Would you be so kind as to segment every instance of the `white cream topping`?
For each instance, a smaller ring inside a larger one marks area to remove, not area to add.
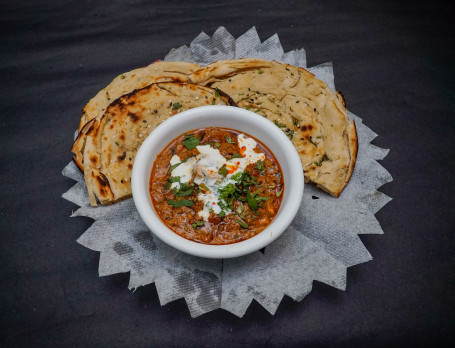
[[[180,187],[180,183],[188,183],[192,180],[203,190],[198,194],[197,198],[203,202],[203,208],[197,215],[207,222],[211,210],[216,214],[222,213],[219,204],[219,190],[228,185],[237,183],[230,178],[236,174],[245,170],[248,165],[265,159],[265,154],[253,152],[257,144],[255,140],[247,137],[243,134],[239,134],[237,140],[242,158],[233,158],[228,160],[222,156],[219,150],[208,145],[200,145],[196,147],[200,154],[190,158],[186,162],[181,163],[179,156],[175,155],[171,158],[170,163],[172,165],[182,163],[171,171],[171,177],[180,177],[180,182],[172,183],[171,188]],[[225,178],[217,172],[226,164],[227,174]],[[225,211],[229,215],[232,211]],[[204,190],[204,185],[209,190]]]
[[[171,158],[170,163],[172,165],[174,165],[180,162],[181,162],[181,161],[178,155],[175,155]]]
[[[171,173],[172,178],[173,177],[180,177],[180,183],[177,182],[175,182],[171,184],[171,188],[178,187],[179,189],[181,183],[186,183],[190,182],[192,179],[194,171],[194,167],[197,161],[197,156],[193,157],[190,157],[187,161],[183,163],[182,164],[181,162],[179,157],[175,155],[171,158],[171,166],[172,165],[174,165],[178,163],[181,163],[180,165],[173,169]],[[172,164],[173,159],[174,159],[174,163],[178,158],[178,162]]]

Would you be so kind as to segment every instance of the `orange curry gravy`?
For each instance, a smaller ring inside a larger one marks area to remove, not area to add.
[[[236,243],[251,238],[266,228],[276,216],[282,200],[284,186],[280,165],[272,153],[261,142],[247,134],[224,128],[214,127],[190,131],[178,137],[168,144],[155,160],[150,177],[149,189],[154,207],[161,220],[174,232],[185,238],[199,243],[216,245]],[[171,166],[171,159],[176,154],[182,162],[182,166],[185,161],[194,163],[197,159],[191,158],[200,155],[196,145],[208,145],[214,149],[218,149],[220,154],[232,163],[241,163],[234,160],[245,156],[245,146],[239,148],[239,134],[243,134],[247,138],[253,139],[257,143],[255,148],[249,153],[263,153],[266,158],[247,165],[244,171],[239,170],[233,175],[234,169],[229,165],[219,169],[218,174],[227,180],[230,176],[236,179],[229,187],[223,186],[216,192],[218,196],[218,205],[224,209],[216,214],[210,207],[214,202],[204,203],[200,196],[201,192],[206,195],[208,187],[203,183],[195,184],[195,173],[189,182],[179,187],[171,187],[173,182],[181,180],[172,176],[173,170],[180,165]],[[203,208],[206,209],[206,219],[201,216]]]

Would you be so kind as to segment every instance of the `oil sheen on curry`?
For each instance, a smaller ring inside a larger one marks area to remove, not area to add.
[[[152,169],[149,188],[154,207],[161,220],[173,231],[186,239],[205,244],[219,245],[239,242],[255,236],[267,227],[275,217],[280,206],[284,187],[281,169],[278,162],[271,152],[259,141],[248,135],[231,129],[214,127],[191,131],[176,138],[157,156]]]

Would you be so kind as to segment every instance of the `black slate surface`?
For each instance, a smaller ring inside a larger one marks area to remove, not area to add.
[[[0,250],[0,346],[5,347],[76,347],[178,346],[193,347],[256,346],[397,346],[447,346],[454,343],[454,183],[455,28],[450,2],[320,1],[181,1],[3,1],[0,16],[0,198],[1,239]],[[98,254],[74,242],[92,224],[90,219],[68,217],[76,206],[62,199],[60,195],[73,185],[73,181],[61,175],[61,170],[69,161],[73,133],[78,123],[81,109],[90,98],[119,74],[163,57],[172,48],[188,43],[202,31],[211,35],[222,24],[236,37],[255,25],[262,41],[277,32],[285,51],[305,47],[309,66],[333,61],[337,88],[343,92],[350,110],[363,118],[364,123],[380,135],[373,143],[392,150],[382,163],[395,180],[379,189],[394,199],[376,215],[386,234],[360,237],[375,260],[349,269],[347,290],[343,292],[317,282],[309,296],[298,304],[286,296],[274,317],[254,301],[242,319],[220,309],[192,320],[183,299],[160,307],[154,284],[131,293],[127,288],[128,274],[97,278]]]

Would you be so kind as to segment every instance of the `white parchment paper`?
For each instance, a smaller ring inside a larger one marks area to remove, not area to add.
[[[355,119],[359,142],[359,149],[355,169],[351,180],[339,198],[334,198],[310,185],[306,185],[302,204],[296,218],[282,236],[266,248],[264,253],[258,252],[239,258],[223,260],[213,260],[190,256],[168,246],[153,236],[140,218],[132,199],[108,206],[90,207],[83,175],[71,161],[64,169],[62,174],[78,182],[62,196],[80,207],[72,216],[85,216],[95,219],[94,223],[77,241],[88,248],[100,252],[99,275],[104,276],[122,272],[130,272],[129,288],[133,289],[155,282],[161,305],[180,298],[185,298],[192,318],[221,307],[242,318],[253,298],[273,315],[285,294],[300,302],[311,290],[313,281],[317,280],[341,290],[346,289],[346,268],[369,260],[373,258],[359,239],[358,234],[383,234],[382,230],[374,214],[392,199],[376,190],[393,178],[377,161],[385,157],[388,151],[369,144],[377,135],[363,123],[359,117],[349,112],[350,119]],[[211,37],[201,32],[190,45],[172,49],[163,60],[194,62],[203,66],[217,60],[247,57],[275,60],[306,68],[306,55],[303,48],[284,53],[277,34],[261,43],[254,27],[236,39],[222,26]],[[330,62],[307,69],[335,90],[333,68]]]

